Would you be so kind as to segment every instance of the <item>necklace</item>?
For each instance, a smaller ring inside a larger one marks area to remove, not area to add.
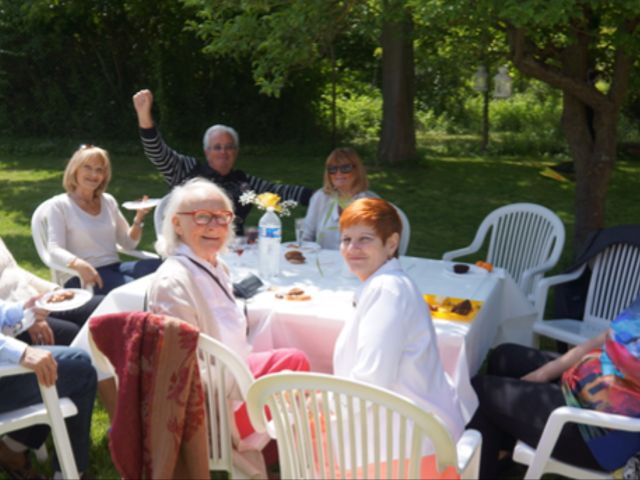
[[[84,211],[90,214],[95,215],[99,214],[101,210],[101,205],[99,197],[94,197],[87,199],[81,196],[74,192],[71,196],[72,200]]]

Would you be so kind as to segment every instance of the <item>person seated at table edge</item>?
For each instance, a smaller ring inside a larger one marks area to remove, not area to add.
[[[353,148],[341,147],[333,150],[326,159],[323,177],[323,188],[313,193],[304,223],[303,240],[316,242],[324,248],[337,250],[340,246],[339,219],[342,212],[351,202],[359,198],[378,197],[374,192],[368,190],[369,185],[366,171],[361,159]]]
[[[164,176],[166,182],[172,187],[178,185],[191,178],[204,177],[219,185],[231,196],[235,210],[235,228],[239,236],[243,234],[245,221],[252,208],[252,204],[242,205],[238,200],[245,191],[253,190],[257,193],[270,192],[277,194],[284,200],[294,200],[304,206],[308,205],[313,191],[303,186],[279,184],[273,183],[234,168],[239,149],[239,136],[233,128],[219,124],[211,126],[205,133],[203,139],[203,146],[206,163],[201,163],[194,157],[181,154],[172,149],[165,143],[155,125],[152,114],[153,96],[151,90],[145,89],[136,93],[133,97],[133,104],[137,115],[141,140],[145,154]]]
[[[247,320],[244,313],[235,300],[228,268],[218,255],[225,250],[233,235],[230,225],[233,220],[233,206],[230,199],[219,186],[203,178],[196,178],[174,188],[169,199],[162,227],[162,235],[156,244],[157,251],[167,258],[154,275],[149,292],[149,308],[151,312],[176,317],[199,328],[202,332],[222,342],[247,362],[249,369],[256,378],[271,373],[283,370],[309,371],[309,363],[305,353],[295,349],[279,349],[262,352],[252,352],[247,337]],[[253,432],[244,404],[236,413],[236,422],[242,439]]]
[[[510,461],[510,453],[518,439],[533,447],[537,446],[550,414],[558,407],[566,405],[624,415],[636,418],[640,417],[640,351],[637,346],[640,339],[640,296],[611,322],[610,329],[560,355],[554,352],[547,352],[516,344],[501,344],[489,354],[486,373],[472,378],[472,384],[479,398],[479,406],[468,426],[481,432],[483,440],[479,478],[497,478]],[[580,467],[611,472],[623,466],[640,448],[640,433],[590,427],[569,423],[564,426],[552,453],[553,458]]]
[[[458,396],[444,371],[439,354],[436,335],[428,307],[416,285],[402,269],[398,257],[398,249],[402,228],[401,220],[394,206],[381,199],[366,198],[356,200],[344,210],[340,218],[341,253],[350,270],[363,282],[355,297],[355,311],[352,318],[346,322],[337,339],[333,357],[334,375],[370,383],[391,390],[412,400],[419,406],[437,414],[447,427],[455,442],[464,431],[464,420]]]
[[[77,287],[89,285],[94,285],[94,293],[105,294],[114,288],[153,272],[160,263],[160,259],[149,259],[121,262],[117,250],[117,245],[133,250],[139,243],[144,225],[143,220],[150,209],[138,209],[131,227],[120,211],[115,198],[106,192],[111,176],[111,165],[107,150],[91,145],[83,145],[74,152],[65,169],[63,183],[66,192],[51,198],[48,219],[48,249],[53,259],[77,271],[80,277],[73,277],[65,283],[65,287]]]
[[[30,347],[26,343],[0,333],[0,365],[21,365],[34,371],[36,375],[15,375],[0,378],[0,414],[30,405],[42,402],[37,382],[47,386],[56,385],[59,397],[69,397],[77,407],[79,413],[66,419],[66,423],[77,467],[80,472],[86,472],[89,461],[90,433],[91,419],[96,391],[96,373],[87,354],[81,350],[68,347]],[[0,467],[12,478],[42,478],[31,466],[26,453],[29,448],[38,449],[47,438],[49,427],[42,425],[38,425],[11,432],[4,436],[0,441]],[[10,316],[22,315],[21,307],[14,305],[7,305],[0,299],[0,323],[11,322]],[[59,470],[57,458],[54,462],[54,470]],[[62,478],[59,471],[54,478]]]
[[[70,310],[60,311],[52,315],[44,309],[33,308],[36,320],[31,328],[17,336],[18,339],[30,344],[67,345],[71,343],[81,327],[104,297],[100,295],[94,295],[89,302],[79,307]],[[60,288],[57,284],[42,279],[20,267],[0,237],[0,299],[11,302],[19,302],[25,304],[44,294]]]

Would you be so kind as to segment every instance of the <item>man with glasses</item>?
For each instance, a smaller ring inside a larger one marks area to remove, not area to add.
[[[161,171],[170,186],[181,185],[185,180],[201,176],[209,179],[224,189],[230,196],[233,202],[236,215],[235,229],[237,234],[243,235],[245,221],[253,205],[242,205],[239,201],[240,196],[247,190],[252,190],[259,194],[267,191],[278,194],[283,200],[294,200],[306,207],[309,203],[313,190],[297,185],[276,184],[233,168],[238,155],[239,143],[238,133],[232,128],[222,125],[214,125],[204,133],[203,146],[207,163],[199,163],[196,158],[179,153],[167,146],[155,126],[152,115],[153,96],[151,90],[142,90],[133,95],[133,102],[137,115],[141,138],[146,157]]]

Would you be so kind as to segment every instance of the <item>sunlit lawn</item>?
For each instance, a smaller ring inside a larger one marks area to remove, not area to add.
[[[573,213],[573,183],[562,183],[545,178],[538,173],[543,167],[554,164],[552,160],[526,156],[494,156],[451,154],[441,138],[430,136],[421,147],[422,158],[415,164],[396,166],[375,166],[371,156],[363,155],[369,168],[372,189],[404,210],[410,218],[412,232],[409,255],[438,258],[446,251],[464,246],[470,242],[478,225],[489,212],[499,206],[515,202],[532,202],[544,205],[558,213],[567,228],[567,245],[559,270],[569,264],[572,255]],[[62,191],[61,180],[65,163],[76,144],[70,142],[18,141],[7,139],[0,146],[0,231],[2,237],[21,265],[47,278],[48,272],[39,261],[32,243],[29,224],[31,213],[40,202]],[[253,174],[279,182],[298,183],[316,188],[321,185],[323,164],[329,147],[306,145],[300,146],[242,147],[238,166]],[[168,192],[166,185],[144,157],[138,144],[133,141],[125,145],[101,145],[111,150],[114,174],[109,190],[120,202],[138,198],[145,194],[155,198]],[[607,225],[639,222],[640,161],[627,159],[618,162],[607,202]],[[92,461],[96,475],[101,478],[116,477],[116,472],[110,464],[105,436],[107,421],[103,410],[99,407],[94,415]],[[148,221],[141,247],[152,250],[153,228]],[[293,238],[292,218],[285,221],[285,239]],[[184,152],[199,155],[197,144],[193,144]],[[304,216],[304,209],[299,206],[293,216]],[[257,223],[258,212],[254,212],[248,223]],[[371,146],[361,151],[374,151]]]

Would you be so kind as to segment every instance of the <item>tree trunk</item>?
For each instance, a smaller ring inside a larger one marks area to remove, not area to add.
[[[415,95],[412,26],[411,16],[405,7],[403,0],[386,0],[384,4],[384,16],[381,41],[383,51],[382,60],[382,80],[383,112],[381,138],[378,148],[378,159],[382,162],[393,163],[413,159],[416,155],[416,148],[414,114],[414,99]]]
[[[619,112],[628,89],[632,60],[623,47],[618,47],[614,54],[614,62],[609,73],[611,78],[609,91],[605,94],[594,87],[595,79],[592,74],[595,68],[595,59],[593,53],[595,35],[591,35],[583,26],[590,23],[586,20],[573,25],[573,42],[564,48],[557,60],[562,70],[538,60],[541,50],[527,38],[524,30],[512,27],[507,30],[513,61],[517,68],[525,74],[543,81],[563,91],[563,102],[562,125],[576,172],[574,254],[579,254],[589,234],[605,225],[605,201],[616,158],[617,126]],[[632,33],[640,19],[634,19],[623,27]],[[587,8],[585,19],[590,20]]]

